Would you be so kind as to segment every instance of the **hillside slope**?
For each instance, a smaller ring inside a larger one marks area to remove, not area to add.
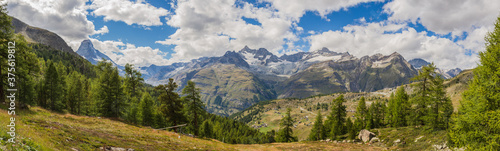
[[[209,139],[194,138],[167,131],[150,129],[152,128],[131,126],[118,121],[104,118],[79,116],[64,114],[53,113],[37,107],[35,107],[28,111],[18,111],[16,119],[16,130],[19,143],[13,147],[4,141],[8,138],[5,126],[0,127],[0,150],[29,150],[30,148],[40,150],[99,150],[99,148],[104,146],[138,150],[340,150],[381,150],[382,148],[359,144],[341,144],[314,142],[281,143],[245,145],[241,144],[232,145]],[[8,125],[7,120],[2,120],[10,118],[5,109],[0,109],[0,125]]]
[[[373,92],[368,92],[352,93],[354,92],[339,93],[309,97],[304,99],[280,99],[261,102],[250,107],[241,112],[235,113],[229,117],[246,123],[250,126],[257,128],[262,132],[265,132],[279,129],[279,123],[285,112],[288,107],[292,109],[291,114],[295,121],[293,130],[300,140],[305,140],[309,134],[317,112],[320,108],[324,119],[326,119],[326,115],[328,115],[331,101],[342,93],[346,100],[345,104],[347,107],[347,115],[352,118],[355,112],[358,103],[357,101],[362,97],[366,97],[366,104],[369,105],[377,100],[386,101],[389,99],[391,93],[395,92],[396,88],[388,88]],[[446,88],[447,96],[451,98],[454,107],[454,111],[458,110],[462,92],[467,90],[468,81],[472,78],[472,70],[465,70],[454,78],[445,81],[444,84]],[[412,93],[412,89],[410,85],[403,85],[408,93]]]

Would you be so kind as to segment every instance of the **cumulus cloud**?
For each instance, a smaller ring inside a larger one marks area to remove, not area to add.
[[[262,0],[272,4],[275,9],[279,10],[280,14],[293,18],[297,20],[304,15],[306,11],[316,12],[322,17],[326,19],[326,15],[330,14],[331,12],[338,11],[342,9],[346,9],[350,7],[354,6],[360,3],[378,1],[385,1],[383,0]]]
[[[104,16],[105,21],[111,20],[116,21],[122,21],[129,25],[135,24],[139,25],[150,26],[154,26],[163,25],[160,18],[169,14],[169,11],[163,8],[153,6],[147,3],[142,0],[138,0],[134,2],[127,0],[92,0],[92,4],[88,8],[92,10],[92,14],[96,16]]]
[[[107,27],[106,27],[98,32],[95,29],[94,25],[91,21],[87,20],[85,8],[85,4],[86,0],[66,0],[62,1],[58,0],[46,0],[42,1],[36,0],[8,0],[8,14],[17,18],[30,25],[46,29],[56,33],[62,37],[67,43],[75,42],[79,42],[91,35],[98,33],[103,34]],[[76,50],[77,47],[71,47]]]
[[[242,6],[235,5],[235,0],[191,0],[187,1],[178,1],[175,7],[175,14],[171,17],[167,23],[170,26],[178,28],[176,32],[163,41],[157,41],[157,43],[168,45],[175,45],[174,52],[171,57],[180,61],[185,61],[203,56],[209,56],[222,55],[225,51],[232,50],[238,50],[242,48],[246,45],[253,48],[266,48],[275,53],[283,48],[284,44],[298,39],[290,29],[294,28],[291,20],[278,16],[275,11],[265,8],[258,8],[246,2],[242,2]],[[261,25],[255,25],[245,22],[242,17],[254,19],[258,21]]]
[[[120,41],[109,41],[111,40],[104,41],[100,41],[96,39],[91,39],[92,42],[95,48],[105,54],[116,63],[120,65],[124,65],[128,63],[133,64],[138,67],[147,66],[152,64],[159,65],[165,65],[170,63],[170,61],[164,58],[168,54],[163,52],[158,49],[154,49],[150,47],[138,47],[133,44],[128,43],[124,43]]]
[[[309,36],[311,46],[309,50],[315,50],[326,47],[333,51],[344,52],[348,52],[359,57],[366,55],[372,55],[376,53],[381,53],[387,55],[393,52],[397,52],[403,55],[406,59],[421,58],[435,63],[438,67],[446,69],[454,68],[458,67],[463,68],[473,68],[478,60],[476,55],[466,55],[466,50],[460,45],[446,38],[442,38],[434,36],[427,36],[427,32],[418,32],[413,28],[409,27],[404,23],[379,22],[377,23],[369,23],[361,25],[349,25],[344,27],[343,31],[329,31]]]
[[[384,6],[384,11],[390,14],[389,20],[394,21],[408,21],[421,23],[424,26],[429,30],[439,34],[446,34],[451,33],[455,36],[460,36],[464,32],[472,32],[476,27],[492,26],[497,16],[500,15],[500,1],[496,0],[460,0],[450,1],[428,0],[396,0],[390,2]]]

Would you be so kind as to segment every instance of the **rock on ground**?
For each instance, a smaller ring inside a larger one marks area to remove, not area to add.
[[[373,137],[377,137],[376,136],[373,132],[371,132],[365,129],[364,129],[360,131],[358,137],[361,140],[365,143],[370,141]]]

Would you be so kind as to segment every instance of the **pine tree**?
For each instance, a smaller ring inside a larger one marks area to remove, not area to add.
[[[70,111],[70,113],[74,114],[78,114],[80,113],[81,105],[83,101],[84,96],[83,92],[83,87],[82,83],[81,76],[78,72],[74,71],[70,73],[70,75],[67,82],[66,81],[67,85],[66,103]]]
[[[327,121],[325,121],[325,126],[329,126],[330,128],[330,132],[329,136],[333,139],[335,139],[340,135],[345,134],[345,126],[344,124],[346,120],[346,106],[342,104],[345,102],[344,96],[340,94],[340,96],[333,100],[330,114],[327,118]]]
[[[500,150],[500,124],[497,123],[500,119],[500,60],[500,17],[498,17],[494,26],[494,31],[488,33],[485,39],[486,41],[486,51],[479,52],[480,62],[479,66],[473,70],[474,74],[473,80],[469,83],[469,89],[463,93],[461,104],[458,114],[454,119],[449,134],[450,139],[455,146],[460,147],[466,147],[471,150]]]
[[[154,123],[154,103],[149,93],[145,92],[144,92],[140,103],[139,106],[141,108],[142,114],[142,125],[147,126],[152,126]]]
[[[139,93],[139,89],[143,86],[142,83],[145,80],[142,78],[142,74],[137,70],[133,68],[133,65],[126,63],[124,71],[125,71],[124,88],[125,94],[126,94],[130,97],[138,97]]]
[[[46,72],[45,73],[45,77],[44,92],[46,95],[46,100],[42,101],[42,106],[48,107],[52,110],[56,111],[60,111],[64,108],[64,104],[62,102],[61,94],[62,86],[61,81],[59,77],[59,75],[53,62],[49,61],[48,67]]]
[[[293,136],[293,131],[292,129],[294,121],[293,120],[291,116],[291,109],[287,107],[287,111],[285,117],[283,117],[280,123],[280,131],[279,129],[278,134],[276,137],[276,141],[279,142],[293,142],[297,141],[297,137]]]
[[[349,117],[346,122],[346,126],[348,130],[348,139],[352,140],[355,139],[357,131],[358,131],[356,127],[354,125],[351,119]]]
[[[183,106],[178,94],[174,92],[177,88],[178,87],[176,83],[174,82],[172,78],[170,78],[168,84],[164,85],[158,85],[156,88],[157,90],[161,90],[161,94],[158,98],[159,102],[161,103],[160,110],[163,114],[163,115],[166,119],[166,121],[171,123],[174,125],[178,125],[185,121],[185,118],[182,112]],[[175,128],[174,131],[177,132],[177,128]]]
[[[141,106],[134,102],[137,102],[137,98],[133,97],[131,101],[129,110],[127,114],[127,121],[133,124],[142,124],[142,111],[143,113]]]
[[[424,125],[428,113],[427,106],[431,101],[431,97],[430,96],[432,92],[432,79],[437,75],[435,71],[436,69],[433,63],[432,63],[427,66],[423,66],[421,70],[419,71],[418,75],[411,79],[414,81],[419,81],[413,85],[415,89],[414,92],[415,96],[411,99],[412,104],[414,104],[412,115],[411,120],[412,118],[412,123],[415,125]]]
[[[405,90],[403,86],[402,86],[397,89],[396,94],[391,95],[391,97],[389,101],[388,114],[389,114],[391,123],[389,124],[393,127],[399,127],[406,126],[407,124],[407,116],[410,112],[409,111],[409,105],[408,101],[409,97]]]
[[[201,100],[200,92],[200,88],[196,88],[195,83],[191,81],[188,81],[187,84],[182,91],[182,94],[186,96],[183,97],[185,103],[186,109],[185,107],[186,112],[185,112],[189,122],[188,127],[194,134],[194,135],[198,135],[199,125],[199,124],[202,120],[204,116],[205,110],[204,111],[205,105]]]
[[[97,101],[101,104],[100,108],[100,112],[103,116],[110,117],[120,117],[122,113],[122,108],[126,105],[123,99],[123,92],[121,84],[121,79],[119,75],[116,67],[113,67],[112,63],[103,60],[98,63],[97,67],[99,71],[99,78],[98,82],[99,88],[97,96]]]
[[[368,114],[368,110],[366,106],[365,98],[363,97],[361,97],[358,103],[358,106],[357,106],[355,115],[356,119],[360,119],[360,120],[362,123],[362,127],[366,127],[368,120],[367,122]]]
[[[201,131],[200,136],[203,137],[211,138],[213,137],[213,133],[212,135],[213,131],[212,125],[210,121],[211,120],[205,120],[202,124],[200,128],[200,133]]]
[[[323,118],[320,111],[319,109],[313,127],[309,136],[309,139],[315,141],[320,140],[324,140],[326,137],[326,132],[323,123]]]
[[[369,112],[372,116],[373,128],[379,128],[383,126],[384,126],[385,115],[386,107],[385,103],[384,103],[381,101],[375,101],[370,105]]]

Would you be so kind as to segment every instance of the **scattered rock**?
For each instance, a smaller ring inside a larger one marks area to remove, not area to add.
[[[75,148],[71,148],[72,151],[79,151],[79,150]]]
[[[374,137],[376,137],[376,135],[372,132],[369,131],[365,129],[364,129],[360,131],[358,137],[358,139],[362,140],[364,143],[368,142]]]
[[[332,141],[330,139],[326,139],[327,143],[328,142]]]
[[[393,142],[395,143],[400,143],[401,141],[402,140],[398,139]]]
[[[414,142],[416,142],[420,139],[424,137],[425,136],[420,136],[416,138]]]
[[[446,146],[447,142],[446,142],[441,145],[433,145],[433,147],[437,150],[449,150],[447,144]]]
[[[379,138],[375,137],[373,138],[368,142],[371,143],[375,143],[380,141]]]
[[[128,149],[117,147],[113,147],[108,146],[104,147],[100,147],[100,150],[111,151],[135,151],[135,150],[130,148]]]

